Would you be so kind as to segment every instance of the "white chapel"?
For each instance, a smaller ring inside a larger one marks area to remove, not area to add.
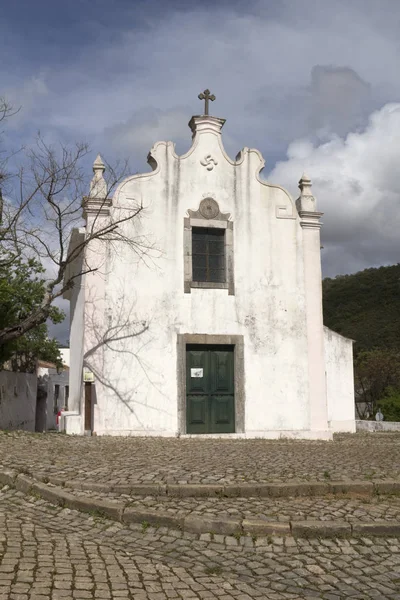
[[[192,145],[187,153],[178,157],[173,142],[156,142],[148,156],[149,172],[127,177],[109,197],[104,176],[105,167],[100,156],[96,159],[90,193],[84,200],[85,226],[73,231],[70,248],[77,247],[89,232],[117,222],[115,238],[92,240],[67,273],[82,272],[66,295],[71,309],[70,344],[71,350],[69,407],[63,418],[65,432],[75,434],[154,436],[198,436],[330,439],[335,431],[355,432],[352,341],[323,326],[320,235],[322,213],[318,211],[308,175],[301,176],[297,201],[284,189],[259,177],[265,163],[259,151],[244,147],[234,160],[225,153],[221,133],[225,120],[208,115],[208,103],[215,98],[206,90],[201,96],[205,101],[205,114],[191,118]]]

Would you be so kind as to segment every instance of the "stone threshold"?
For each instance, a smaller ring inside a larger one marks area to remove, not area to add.
[[[302,521],[272,522],[253,518],[217,518],[192,514],[185,516],[164,511],[130,507],[129,503],[75,496],[63,488],[36,480],[23,474],[8,470],[0,470],[0,485],[11,487],[25,494],[36,496],[54,505],[87,513],[94,517],[111,519],[129,525],[135,524],[144,527],[165,527],[189,533],[230,536],[238,541],[242,538],[249,538],[255,545],[258,537],[279,536],[289,536],[305,538],[369,537],[367,536],[400,537],[400,521],[373,521],[352,523],[338,520],[329,521],[307,520]]]

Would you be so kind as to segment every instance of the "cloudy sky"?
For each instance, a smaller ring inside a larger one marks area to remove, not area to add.
[[[325,213],[322,235],[324,247],[322,255],[324,276],[355,272],[367,267],[399,262],[400,180],[398,174],[400,159],[400,2],[396,0],[207,0],[68,0],[16,0],[3,4],[0,26],[0,54],[2,58],[0,94],[23,108],[7,127],[7,144],[16,147],[33,139],[38,129],[48,141],[88,141],[93,150],[92,161],[99,150],[110,162],[119,157],[128,158],[133,172],[146,169],[146,154],[156,140],[176,140],[178,153],[186,151],[190,144],[189,117],[202,111],[197,95],[207,86],[218,96],[211,113],[228,119],[224,129],[224,144],[232,158],[244,146],[259,148],[266,159],[265,178],[288,188],[296,196],[297,182],[304,169],[311,175],[320,210]]]

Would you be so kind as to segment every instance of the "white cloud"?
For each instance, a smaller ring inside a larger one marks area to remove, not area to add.
[[[367,128],[361,133],[351,133],[344,139],[337,137],[319,145],[313,145],[307,139],[294,141],[288,148],[288,159],[277,164],[268,177],[269,181],[282,184],[296,197],[298,193],[296,183],[305,169],[311,176],[319,209],[325,213],[322,237],[325,249],[323,254],[326,274],[345,273],[384,263],[395,263],[399,261],[400,197],[400,182],[397,169],[400,144],[400,104],[389,104],[371,115]]]
[[[48,60],[21,64],[25,51],[19,37],[8,38],[9,69],[3,74],[1,96],[10,93],[15,104],[23,106],[19,116],[8,122],[18,140],[8,134],[7,147],[17,148],[31,139],[38,128],[48,141],[88,141],[93,149],[92,161],[99,150],[111,163],[116,155],[130,158],[131,171],[146,169],[145,160],[150,147],[160,139],[176,141],[178,152],[184,152],[190,144],[189,118],[202,110],[197,94],[208,86],[217,97],[211,113],[227,119],[223,132],[224,145],[232,158],[244,146],[257,147],[265,156],[272,181],[286,186],[296,195],[296,184],[304,168],[310,171],[321,209],[326,212],[322,232],[324,269],[327,274],[355,271],[369,266],[398,261],[397,233],[400,190],[396,175],[399,132],[398,105],[387,106],[373,114],[368,125],[369,115],[389,102],[400,101],[398,30],[400,4],[389,0],[333,0],[327,3],[316,0],[255,0],[205,3],[179,11],[165,2],[159,11],[150,0],[141,13],[137,6],[126,11],[118,0],[113,4],[104,4],[102,26],[98,26],[99,12],[80,19],[79,30],[70,32],[74,51],[61,52],[57,58],[51,52],[39,54]],[[88,159],[87,172],[90,178],[92,165]],[[107,9],[113,12],[112,20],[106,18]],[[287,159],[273,167],[287,152]],[[46,45],[46,34],[40,41]]]

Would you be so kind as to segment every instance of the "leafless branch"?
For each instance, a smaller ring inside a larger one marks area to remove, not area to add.
[[[50,314],[54,300],[63,294],[73,286],[76,279],[99,268],[91,263],[89,250],[95,242],[105,243],[116,251],[124,245],[129,247],[140,260],[150,260],[155,245],[145,237],[126,235],[124,229],[127,222],[140,218],[144,206],[128,207],[110,211],[108,219],[99,219],[109,205],[114,190],[126,173],[127,164],[106,167],[108,197],[95,199],[95,212],[91,204],[91,219],[84,223],[82,212],[89,200],[84,196],[88,189],[88,170],[85,159],[89,151],[87,145],[79,143],[72,147],[60,145],[56,147],[49,146],[39,134],[35,146],[26,153],[27,160],[15,175],[13,188],[4,200],[3,219],[0,228],[0,267],[9,265],[17,257],[30,258],[35,257],[47,268],[48,276],[44,297],[41,305],[19,322],[0,330],[0,344],[13,340],[46,321]],[[85,234],[76,246],[69,246],[73,228],[85,226]],[[8,106],[0,102],[0,121],[10,114]],[[82,267],[77,273],[70,267],[82,256]]]

